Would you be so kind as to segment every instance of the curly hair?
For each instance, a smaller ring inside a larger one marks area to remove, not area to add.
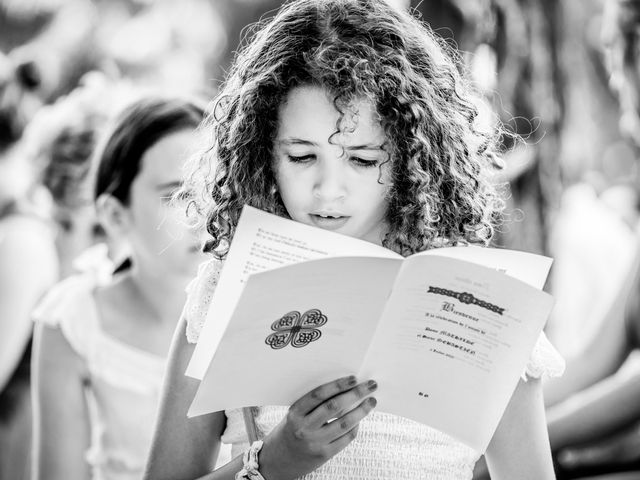
[[[382,245],[406,256],[433,247],[466,243],[489,243],[502,207],[500,196],[489,180],[489,171],[501,165],[497,149],[498,131],[483,131],[477,124],[479,96],[467,81],[456,54],[425,25],[409,14],[389,6],[382,0],[297,0],[285,4],[272,20],[261,27],[237,57],[207,119],[211,142],[193,161],[185,192],[194,195],[191,204],[213,238],[204,248],[221,258],[225,256],[244,203],[286,217],[286,209],[276,189],[272,149],[278,125],[278,109],[292,88],[306,84],[320,85],[332,95],[335,107],[342,116],[355,100],[365,99],[375,106],[386,135],[392,174],[387,220],[388,230]]]

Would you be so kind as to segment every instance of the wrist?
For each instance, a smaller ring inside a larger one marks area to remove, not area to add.
[[[265,480],[278,479],[282,478],[277,470],[277,462],[274,462],[274,457],[272,454],[273,449],[271,444],[268,440],[268,438],[265,438],[259,455],[260,472],[264,479]]]
[[[296,477],[285,470],[282,468],[286,466],[285,456],[278,452],[278,448],[274,445],[271,437],[269,435],[264,439],[262,448],[260,452],[259,460],[260,464],[260,471],[265,480],[292,480]]]

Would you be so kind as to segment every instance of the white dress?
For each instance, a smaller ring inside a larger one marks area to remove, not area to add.
[[[33,314],[35,320],[60,329],[69,344],[86,363],[90,377],[85,391],[89,408],[92,438],[90,447],[86,453],[86,459],[92,470],[91,480],[138,480],[142,477],[151,443],[161,388],[166,359],[129,345],[111,336],[101,329],[93,292],[101,280],[95,273],[72,276],[55,286],[43,300]]]
[[[472,479],[474,465],[480,457],[479,453],[448,436],[425,425],[394,415],[374,411],[361,421],[357,438],[342,451],[318,469],[302,477],[307,480],[408,479],[453,480]],[[187,288],[188,297],[185,307],[185,315],[187,322],[186,334],[189,342],[195,343],[203,326],[222,265],[220,261],[212,260],[201,265],[197,276]],[[538,378],[543,375],[556,376],[561,375],[564,369],[564,361],[542,333],[527,364],[523,378]],[[249,447],[242,409],[225,410],[228,421],[221,440],[232,445],[232,457],[239,455]],[[262,437],[270,431],[285,417],[288,407],[265,406],[260,408],[255,421]]]

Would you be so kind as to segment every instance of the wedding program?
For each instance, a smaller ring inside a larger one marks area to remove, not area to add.
[[[434,427],[484,453],[552,308],[552,297],[541,291],[552,260],[525,252],[465,246],[432,250],[404,258],[383,247],[274,216],[249,207],[245,207],[212,301],[212,308],[186,374],[202,380],[189,412],[189,416],[253,405],[289,405],[315,386],[352,373],[360,379],[374,378],[378,383],[377,410],[402,416]]]

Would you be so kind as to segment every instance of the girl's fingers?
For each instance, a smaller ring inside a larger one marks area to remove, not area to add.
[[[345,433],[328,444],[329,453],[332,457],[341,451],[350,443],[357,437],[359,427],[357,424],[355,427]]]
[[[378,401],[373,397],[369,397],[360,403],[360,405],[341,417],[325,425],[320,429],[322,437],[325,441],[333,443],[341,437],[350,432],[359,425],[360,421],[370,413],[376,405]]]
[[[357,379],[353,376],[344,377],[322,385],[312,390],[296,401],[290,408],[290,413],[300,417],[304,417],[310,412],[317,408],[320,404],[333,397],[351,389],[357,385]]]
[[[377,384],[373,381],[369,381],[360,384],[346,391],[327,399],[321,403],[312,411],[306,416],[305,423],[312,428],[320,428],[330,420],[341,417],[345,413],[351,410],[370,394],[377,389]]]

